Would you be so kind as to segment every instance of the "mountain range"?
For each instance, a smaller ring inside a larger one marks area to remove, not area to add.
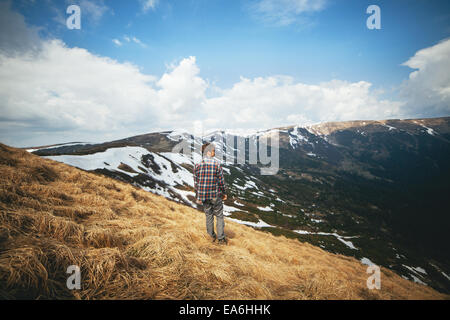
[[[227,246],[213,243],[205,231],[205,216],[198,210],[99,173],[89,172],[18,149],[0,144],[0,299],[75,299],[90,300],[103,299],[226,300],[243,299],[247,300],[340,299],[449,299],[449,295],[440,293],[430,287],[404,279],[389,269],[382,267],[367,266],[368,261],[360,261],[352,257],[331,253],[309,243],[276,235],[228,220],[226,224]],[[177,314],[177,309],[169,308],[168,314]]]
[[[174,152],[174,148],[182,143],[189,145],[193,151],[206,141],[213,141],[226,157],[221,159],[229,196],[223,208],[227,219],[279,236],[283,236],[312,244],[329,252],[353,257],[368,265],[375,264],[391,270],[406,279],[429,286],[441,292],[450,293],[450,253],[448,249],[450,222],[449,212],[450,150],[450,117],[427,119],[406,119],[400,120],[331,122],[305,126],[298,125],[269,129],[246,136],[238,136],[226,131],[218,131],[199,136],[183,131],[156,132],[103,143],[74,142],[56,145],[25,148],[31,153],[116,179],[142,189],[195,208],[192,168],[200,158],[199,154]],[[251,163],[247,157],[238,164],[237,140],[244,141],[245,151],[249,152],[252,143],[256,141],[258,151],[265,145],[259,142],[275,134],[280,138],[276,151],[279,155],[279,167],[275,175],[261,175],[262,165]]]

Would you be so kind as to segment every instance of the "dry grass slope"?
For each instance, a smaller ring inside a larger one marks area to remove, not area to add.
[[[204,217],[200,212],[121,182],[36,156],[23,151],[0,144],[0,298],[7,299],[249,299],[432,299],[449,298],[427,287],[412,283],[387,270],[382,269],[382,289],[369,291],[366,287],[366,267],[353,258],[331,254],[311,245],[262,232],[231,222],[226,222],[226,232],[230,240],[228,247],[212,244],[205,232]],[[82,289],[70,291],[66,288],[67,266],[76,264],[81,267]]]

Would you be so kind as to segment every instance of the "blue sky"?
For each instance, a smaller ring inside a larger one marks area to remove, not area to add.
[[[70,2],[76,5],[80,1],[52,1],[50,5],[26,5],[16,2],[14,6],[23,13],[29,24],[46,27],[42,33],[59,37],[69,45],[87,48],[91,52],[123,61],[130,61],[142,67],[144,72],[159,74],[165,72],[165,65],[191,55],[196,56],[203,76],[228,87],[242,76],[252,77],[279,74],[290,75],[309,84],[337,77],[351,81],[367,80],[377,85],[396,85],[409,74],[410,70],[399,65],[420,49],[433,45],[450,35],[450,1],[424,0],[413,1],[401,0],[388,1],[340,0],[328,1],[322,11],[307,14],[307,22],[297,21],[285,26],[263,21],[257,18],[250,8],[252,1],[195,0],[179,1],[159,1],[155,8],[144,13],[139,1],[103,1],[108,8],[98,22],[82,16],[82,30],[69,30],[53,19],[57,9],[66,17],[65,10]],[[382,30],[369,30],[366,26],[366,8],[372,4],[380,5],[382,15]],[[141,40],[146,46],[133,45],[116,47],[110,39],[121,39],[124,35],[133,36]]]
[[[138,68],[140,75],[151,75],[156,81],[180,67],[182,61],[193,56],[185,73],[200,79],[196,88],[181,88],[183,92],[199,89],[195,103],[208,106],[200,110],[187,103],[185,109],[197,112],[199,119],[205,119],[204,128],[222,127],[256,129],[256,124],[239,120],[252,117],[251,112],[261,102],[245,104],[253,97],[244,97],[241,104],[248,109],[245,115],[236,116],[238,125],[231,119],[214,121],[209,113],[214,107],[221,108],[228,103],[240,103],[237,85],[253,85],[248,90],[269,88],[275,92],[288,86],[288,92],[302,86],[317,86],[335,80],[343,82],[351,88],[361,82],[370,84],[369,100],[381,108],[386,108],[385,116],[448,116],[449,107],[441,106],[425,110],[404,98],[413,86],[405,82],[414,69],[403,64],[416,55],[420,50],[441,45],[450,37],[450,1],[420,0],[415,1],[397,0],[382,1],[376,0],[241,0],[237,1],[207,0],[172,1],[168,0],[100,1],[93,0],[71,1],[38,1],[22,0],[12,2],[10,11],[22,15],[28,29],[38,28],[38,36],[41,42],[59,39],[68,49],[83,48],[93,56],[112,59],[121,64],[130,63]],[[310,115],[311,105],[291,104],[291,98],[284,118],[273,119],[270,113],[258,121],[263,126],[287,125],[294,121],[313,122],[335,120],[351,120],[347,117],[372,118],[378,113],[350,112],[344,117],[338,108],[332,112]],[[138,133],[143,130],[166,129],[172,126],[189,127],[187,123],[159,120],[147,128],[137,124],[134,131],[129,129],[135,124],[130,120],[128,124],[113,123],[128,129],[116,134]],[[82,30],[70,30],[65,27],[66,9],[70,4],[79,4],[82,11]],[[377,4],[381,10],[381,30],[369,30],[366,26],[367,6]],[[9,131],[8,141],[12,143],[31,143],[37,140],[27,140],[25,131],[13,139],[13,132],[18,129],[18,115],[14,115],[15,129]],[[99,136],[92,128],[84,128],[80,119],[78,129],[87,133],[74,135],[60,128],[63,138]],[[275,84],[258,84],[255,79],[267,80],[277,76],[290,77],[286,84],[283,79]],[[435,61],[436,52],[445,49],[437,48],[427,51],[427,60],[436,64],[448,61]],[[444,92],[449,80],[445,77],[435,84]],[[39,142],[50,139],[42,127]],[[173,80],[169,87],[180,86],[181,81]],[[194,101],[185,95],[177,103],[182,105],[186,99]],[[309,97],[308,93],[301,91],[300,97]],[[271,106],[285,103],[275,100]],[[429,79],[427,74],[421,74],[423,79]],[[248,79],[250,83],[243,83],[242,78]],[[114,137],[107,134],[101,138]],[[235,106],[232,111],[243,107]],[[7,32],[14,34],[14,29]],[[40,114],[39,119],[46,117]]]

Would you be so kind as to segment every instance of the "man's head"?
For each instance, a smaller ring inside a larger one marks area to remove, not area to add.
[[[202,156],[205,157],[214,157],[215,155],[215,147],[213,143],[210,143],[208,142],[202,145]]]

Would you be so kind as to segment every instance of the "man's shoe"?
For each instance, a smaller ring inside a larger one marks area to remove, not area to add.
[[[227,239],[225,238],[221,239],[220,240],[219,238],[218,243],[221,244],[227,245],[228,243]]]
[[[217,239],[217,237],[215,235],[212,240],[213,244]]]

